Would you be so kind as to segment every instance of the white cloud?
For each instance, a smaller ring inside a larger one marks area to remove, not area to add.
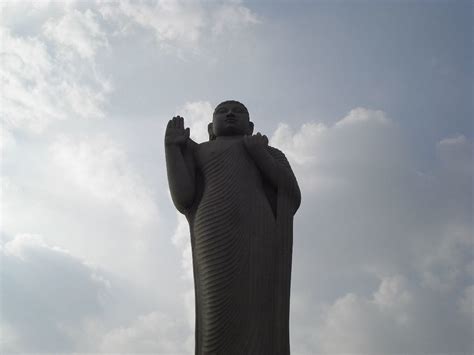
[[[236,31],[243,27],[250,25],[257,24],[261,22],[257,15],[251,11],[248,7],[241,5],[241,1],[231,1],[218,6],[217,6],[212,15],[214,18],[214,24],[212,30],[214,34],[219,35],[228,32]]]
[[[389,124],[390,122],[386,115],[383,111],[379,110],[372,110],[361,107],[359,107],[350,111],[348,115],[336,123],[336,127],[341,126],[355,124],[365,122],[369,123],[374,122],[381,124]]]
[[[474,319],[465,307],[471,301],[469,287],[472,283],[472,184],[472,144],[464,135],[441,140],[436,147],[439,159],[429,172],[421,173],[396,124],[381,111],[358,108],[332,126],[310,121],[293,130],[288,124],[280,124],[271,139],[271,144],[283,150],[290,160],[302,189],[302,205],[296,216],[292,297],[296,303],[292,335],[295,353],[398,353],[469,352]],[[379,288],[367,297],[367,290],[373,287],[374,278],[380,280]],[[307,324],[305,317],[315,318],[314,324]]]
[[[373,298],[373,302],[377,305],[382,309],[387,309],[398,313],[400,309],[404,307],[412,301],[412,296],[410,292],[407,288],[406,280],[401,276],[398,275],[393,277],[384,279],[381,281],[380,286]],[[399,316],[403,316],[400,312]]]
[[[294,133],[290,126],[287,124],[280,123],[278,127],[271,137],[270,142],[276,146],[281,147],[290,160],[300,165],[316,162],[317,156],[315,153],[319,150],[315,149],[320,143],[329,127],[321,123],[314,123],[312,122],[303,124],[298,132]]]
[[[177,111],[176,115],[184,116],[185,126],[190,128],[190,137],[198,143],[201,143],[209,140],[209,136],[207,127],[210,122],[212,122],[213,108],[210,102],[206,101],[197,101],[195,102],[188,102],[179,109]]]
[[[182,254],[182,261],[183,277],[188,280],[193,280],[193,271],[192,256],[190,236],[189,226],[188,222],[185,217],[181,213],[177,213],[178,223],[175,232],[172,237],[172,242]]]
[[[402,167],[393,164],[395,160],[399,164],[407,164],[401,156],[403,148],[400,147],[398,129],[383,112],[364,108],[356,108],[332,126],[317,122],[306,122],[296,132],[287,124],[280,124],[270,139],[270,144],[280,148],[288,157],[301,181],[303,188],[307,191],[328,191],[341,186],[348,186],[354,183],[354,179],[359,178],[365,179],[367,174],[378,174],[384,176],[394,173]],[[343,171],[350,171],[345,175]]]
[[[178,1],[170,0],[163,0],[161,1],[149,1],[133,2],[129,1],[111,2],[105,2],[101,4],[100,10],[104,17],[114,22],[118,22],[120,27],[127,26],[131,22],[153,31],[158,42],[167,42],[176,43],[180,45],[190,45],[196,43],[199,39],[201,33],[201,29],[204,25],[204,17],[199,2]]]
[[[0,79],[2,83],[2,94],[0,98],[0,112],[4,126],[14,134],[18,130],[25,130],[29,132],[40,133],[53,123],[59,120],[82,118],[91,119],[105,117],[104,106],[112,87],[110,83],[97,68],[95,56],[99,50],[107,47],[107,36],[96,13],[90,9],[81,9],[80,2],[16,1],[2,3],[2,12],[0,32],[1,54]]]
[[[472,314],[461,314],[456,308],[456,298],[452,299],[441,297],[437,294],[433,295],[432,291],[415,284],[410,286],[401,275],[383,278],[378,289],[371,297],[365,297],[350,293],[338,299],[325,310],[323,320],[314,331],[317,335],[317,347],[321,353],[388,354],[413,353],[468,353],[473,345],[470,336],[472,329]],[[472,301],[469,287],[459,303],[462,309]],[[445,331],[448,326],[449,332]]]
[[[386,145],[391,144],[390,140],[385,142],[379,138],[382,134],[388,136],[396,134],[396,127],[391,125],[391,121],[383,111],[361,108],[357,108],[352,110],[344,117],[331,126],[316,122],[308,122],[301,125],[300,129],[295,133],[288,124],[280,124],[270,139],[273,145],[281,147],[288,156],[298,165],[303,165],[333,162],[337,159],[347,158],[369,159],[369,155],[377,143],[383,143],[377,148],[386,151],[392,147]],[[337,143],[339,149],[335,149]],[[346,143],[341,146],[341,142]]]
[[[33,0],[10,0],[0,2],[0,25],[7,27],[16,27],[18,26],[22,27],[27,24],[34,27],[36,31],[36,27],[37,23],[41,26],[44,21],[52,15],[59,15],[69,8],[73,7],[77,1],[73,0],[62,1],[60,2],[52,0],[35,1]]]
[[[4,125],[0,125],[0,154],[2,154],[10,148],[12,148],[15,144],[15,139],[13,135]]]
[[[70,337],[67,330],[75,329],[79,334],[83,334],[88,321],[100,314],[109,297],[109,283],[97,270],[62,249],[48,246],[39,235],[21,234],[4,244],[1,251],[2,263],[1,275],[2,283],[2,302],[1,323],[8,336],[4,338],[2,332],[1,353],[20,352],[57,352],[68,351],[75,346],[78,339]],[[79,346],[84,347],[85,343]]]
[[[172,238],[172,242],[181,254],[182,277],[185,281],[187,290],[181,295],[180,301],[185,310],[186,318],[186,328],[189,332],[186,342],[187,346],[192,346],[194,343],[195,311],[195,295],[193,277],[194,277],[193,268],[192,252],[189,225],[186,218],[181,213],[177,212],[177,217],[178,223]]]
[[[0,334],[2,334],[2,337],[0,339],[0,350],[5,351],[13,351],[13,349],[17,349],[19,345],[14,345],[19,343],[19,335],[16,333],[14,328],[10,325],[0,319]]]
[[[148,223],[158,218],[158,212],[154,199],[153,191],[147,187],[143,179],[135,170],[129,161],[125,151],[117,144],[104,134],[81,140],[73,140],[63,136],[51,145],[50,150],[54,161],[60,170],[64,170],[64,177],[81,189],[95,198],[115,203],[123,209],[137,224]]]
[[[194,53],[202,47],[202,41],[207,40],[211,32],[221,33],[234,32],[258,22],[254,14],[239,2],[213,4],[172,0],[134,2],[130,1],[92,3],[70,2],[59,4],[54,2],[2,3],[3,11],[6,15],[2,17],[3,26],[1,30],[2,62],[0,73],[3,88],[0,103],[0,111],[6,126],[12,130],[23,129],[38,133],[57,120],[104,117],[106,113],[104,109],[113,86],[96,63],[98,54],[106,48],[110,48],[110,39],[114,33],[130,34],[129,28],[139,28],[151,31],[162,48],[173,51],[184,58],[184,52]]]
[[[437,151],[441,160],[445,167],[456,173],[468,174],[472,174],[474,169],[473,158],[473,144],[463,135],[459,135],[452,137],[448,137],[440,140],[437,145]]]
[[[112,353],[144,353],[167,354],[184,354],[192,352],[192,348],[183,341],[183,336],[187,333],[188,329],[180,321],[160,312],[155,311],[139,317],[128,326],[114,329],[105,335],[100,346],[101,352]]]
[[[144,351],[160,353],[188,353],[193,345],[189,327],[186,323],[185,318],[176,316],[176,311],[166,308],[159,302],[148,303],[149,295],[142,294],[147,291],[143,289],[135,290],[131,282],[124,282],[121,275],[107,273],[85,261],[74,256],[64,249],[48,245],[40,235],[26,234],[19,234],[0,247],[2,263],[0,273],[2,284],[2,311],[0,315],[0,327],[2,334],[0,349],[2,353],[71,353],[126,352],[133,353]],[[157,310],[147,314],[148,309],[155,306]]]
[[[100,11],[104,18],[116,25],[118,34],[127,34],[132,32],[134,25],[152,31],[160,47],[165,49],[174,50],[182,57],[184,51],[196,51],[209,34],[217,36],[227,33],[234,33],[253,24],[259,23],[257,16],[248,8],[244,6],[238,1],[219,3],[209,3],[198,1],[166,0],[159,0],[155,1],[136,1],[104,2],[100,4]]]
[[[53,41],[57,44],[66,48],[75,50],[79,56],[85,59],[93,59],[98,49],[108,45],[106,34],[101,27],[96,14],[89,9],[83,12],[81,12],[76,9],[71,9],[63,17],[50,19],[43,25],[43,32],[45,36]]]
[[[429,253],[425,255],[420,256],[417,262],[417,268],[421,275],[421,281],[423,286],[438,293],[447,294],[455,287],[461,287],[464,280],[472,276],[468,268],[474,253],[474,243],[472,226],[459,224],[457,225],[445,225],[439,232],[442,236],[438,239],[436,244],[432,245],[429,249]]]
[[[19,127],[23,126],[35,130],[39,130],[53,119],[64,118],[64,113],[54,107],[52,95],[46,90],[44,83],[47,82],[47,78],[53,75],[53,66],[52,59],[48,53],[45,45],[41,42],[32,38],[24,39],[13,36],[9,30],[2,29],[0,34],[1,38],[3,59],[0,74],[3,87],[0,105],[2,107],[1,113],[8,126]]]
[[[27,253],[31,251],[35,252],[37,248],[45,248],[47,247],[40,235],[20,234],[13,240],[5,244],[3,248],[4,252],[8,255],[14,256],[19,258],[25,261],[28,257]]]
[[[110,90],[110,84],[91,68],[91,63],[80,61],[76,56],[67,56],[62,54],[61,48],[52,47],[39,37],[22,37],[15,34],[10,29],[0,28],[0,40],[2,48],[2,66],[0,66],[0,78],[2,82],[2,94],[0,98],[0,113],[7,128],[14,129],[24,129],[34,132],[40,132],[52,122],[76,117],[85,118],[104,117],[102,106],[106,99],[106,95]]]
[[[412,334],[406,326],[411,320],[411,315],[405,310],[410,303],[410,292],[403,283],[400,277],[383,279],[379,288],[372,298],[367,299],[351,293],[337,300],[327,309],[318,337],[322,353],[330,353],[377,354],[414,352],[410,346],[413,341]]]

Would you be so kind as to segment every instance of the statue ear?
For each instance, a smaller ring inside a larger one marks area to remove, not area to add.
[[[208,131],[209,137],[209,141],[215,140],[216,138],[216,137],[213,131],[213,124],[212,122],[208,124]]]
[[[254,123],[250,121],[249,122],[248,135],[252,135],[254,130]]]

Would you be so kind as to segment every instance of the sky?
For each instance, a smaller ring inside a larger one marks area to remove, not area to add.
[[[200,1],[106,1],[0,1],[0,120],[1,184],[0,353],[117,353],[192,354],[194,347],[194,299],[189,232],[186,220],[174,208],[169,193],[164,160],[164,131],[169,118],[182,115],[194,141],[207,141],[206,130],[214,108],[221,100],[236,99],[246,104],[256,131],[268,135],[271,145],[286,153],[302,190],[302,204],[295,217],[290,325],[292,354],[473,354],[474,293],[472,75],[472,1]]]

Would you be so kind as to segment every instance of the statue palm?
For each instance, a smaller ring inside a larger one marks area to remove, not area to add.
[[[181,145],[185,144],[188,139],[190,135],[190,128],[184,128],[184,118],[180,116],[177,116],[168,122],[165,134],[165,145]]]

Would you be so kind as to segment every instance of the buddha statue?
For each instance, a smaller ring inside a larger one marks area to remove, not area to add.
[[[215,109],[212,120],[208,127],[209,141],[197,144],[190,137],[190,129],[185,127],[183,117],[177,116],[168,122],[165,137],[165,151],[169,186],[175,207],[186,216],[190,229],[193,261],[196,315],[195,336],[195,354],[289,354],[289,312],[293,233],[293,217],[300,205],[301,197],[297,181],[285,156],[281,151],[268,145],[267,137],[259,133],[253,135],[254,125],[250,120],[248,109],[241,103],[233,100],[220,103]]]

